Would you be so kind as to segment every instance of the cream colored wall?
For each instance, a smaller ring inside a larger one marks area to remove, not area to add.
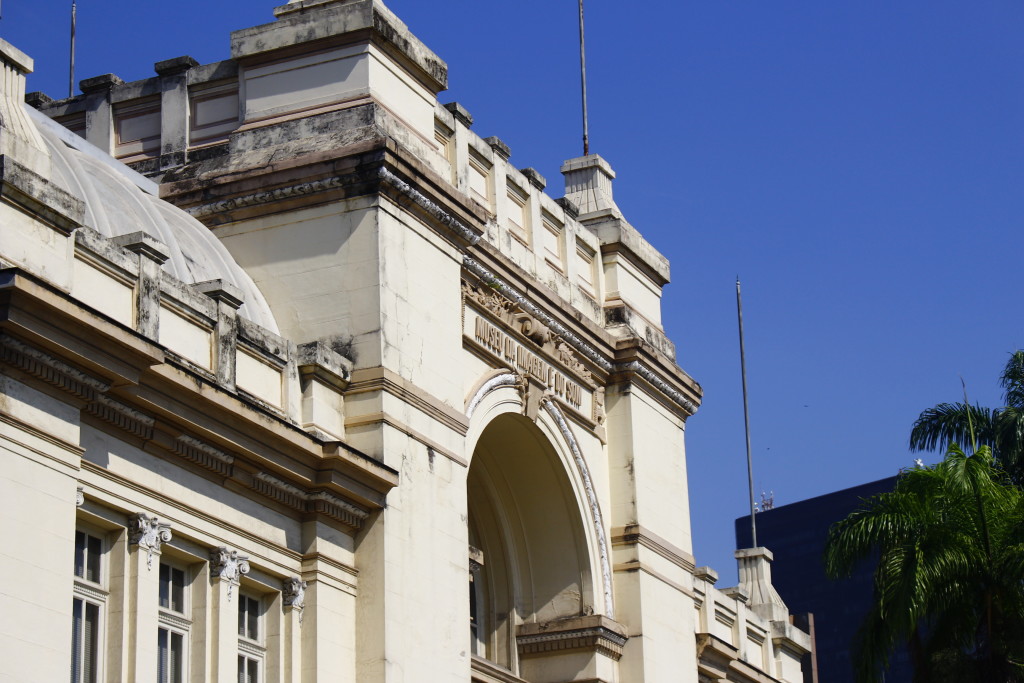
[[[420,221],[389,202],[383,202],[379,216],[381,285],[382,348],[383,364],[449,406],[461,409],[463,399],[462,382],[454,370],[461,356],[461,252]]]
[[[361,538],[357,558],[360,580],[357,644],[359,682],[411,683],[428,677],[435,682],[469,680],[468,587],[468,538],[466,528],[466,467],[440,455],[431,456],[423,445],[391,427],[384,427],[385,451],[401,471],[404,483],[390,493],[387,508]]]
[[[612,486],[612,525],[639,524],[653,531],[687,553],[692,552],[683,422],[634,383],[626,394],[618,387],[607,396],[609,452],[610,467],[614,475]]]
[[[770,622],[756,614],[747,603],[750,596],[733,592],[731,588],[719,590],[701,574],[693,578],[693,590],[697,633],[711,635],[734,649],[734,657],[786,683],[800,683],[804,680],[801,664],[802,653],[810,646],[810,637],[797,630],[788,623]]]
[[[12,681],[67,680],[71,647],[71,588],[73,580],[74,514],[76,490],[78,425],[77,408],[27,387],[9,377],[0,374],[0,495],[4,512],[0,516],[0,615],[0,678]]]
[[[22,267],[65,291],[71,287],[71,266],[74,250],[73,241],[66,235],[45,225],[5,202],[0,202],[0,223],[3,227],[3,243],[0,257],[8,263]]]
[[[217,227],[215,233],[236,260],[254,280],[267,299],[284,337],[299,342],[343,336],[346,342],[351,337],[354,359],[359,367],[373,367],[381,364],[380,329],[380,277],[378,233],[371,200],[360,199],[318,206]]]
[[[619,253],[611,253],[603,256],[603,268],[606,286],[606,300],[610,303],[620,300],[629,305],[657,327],[661,327],[661,290],[653,285],[648,278],[640,273],[638,269]]]

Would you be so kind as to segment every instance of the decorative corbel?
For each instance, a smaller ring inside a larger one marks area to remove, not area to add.
[[[247,556],[240,555],[237,550],[231,550],[226,547],[222,546],[211,550],[210,557],[210,568],[212,576],[226,582],[228,586],[227,597],[230,602],[232,587],[240,585],[241,576],[249,573],[250,568]]]
[[[305,591],[307,587],[307,582],[296,576],[285,579],[283,583],[282,595],[285,608],[290,608],[299,612],[299,620],[301,624],[302,612],[304,605]]]
[[[151,570],[152,566],[152,559],[154,554],[160,555],[162,543],[169,542],[172,537],[171,526],[167,523],[161,523],[155,515],[151,517],[145,513],[139,512],[129,517],[128,524],[129,542],[133,545],[137,545],[147,552],[147,568]]]

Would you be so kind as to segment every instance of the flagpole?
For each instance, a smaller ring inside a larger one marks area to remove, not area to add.
[[[587,108],[586,73],[585,60],[584,21],[584,13],[583,0],[579,0],[579,24],[580,46],[581,80],[582,106],[583,132],[583,155],[587,156],[589,152],[588,119]]]
[[[749,420],[747,381],[745,365],[745,357],[740,280],[737,275],[736,286],[736,292],[742,383],[745,432],[750,510],[752,542],[752,547],[758,548],[756,526],[756,517],[751,446]]]
[[[72,0],[71,7],[71,20],[70,43],[69,87],[68,96],[70,98],[74,96],[74,81],[75,59],[76,18],[76,1]]]

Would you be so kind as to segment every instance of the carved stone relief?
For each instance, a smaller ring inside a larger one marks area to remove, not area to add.
[[[300,610],[304,607],[304,599],[307,582],[298,577],[289,577],[283,581],[282,593],[283,601],[285,606]]]
[[[240,585],[241,576],[249,573],[250,569],[247,556],[240,555],[237,550],[231,550],[226,547],[222,546],[211,550],[210,557],[210,569],[213,576],[227,583],[227,595],[229,602],[231,598],[232,587]]]
[[[508,299],[494,289],[481,285],[473,285],[463,282],[462,287],[465,298],[477,304],[507,326],[521,334],[577,377],[583,379],[586,384],[593,386],[594,382],[591,374],[574,348],[561,337],[555,334],[551,328],[517,302]]]
[[[170,524],[160,522],[156,516],[150,516],[142,512],[138,512],[129,517],[128,524],[129,543],[137,546],[147,552],[147,568],[151,570],[152,566],[152,559],[154,554],[160,555],[162,543],[169,542],[172,537]]]

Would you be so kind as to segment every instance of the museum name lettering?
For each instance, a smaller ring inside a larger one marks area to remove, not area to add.
[[[581,407],[583,390],[581,386],[569,379],[561,372],[495,326],[482,318],[477,318],[475,324],[475,339],[486,348],[502,358],[520,372],[536,380],[551,389],[555,395],[576,409]]]

